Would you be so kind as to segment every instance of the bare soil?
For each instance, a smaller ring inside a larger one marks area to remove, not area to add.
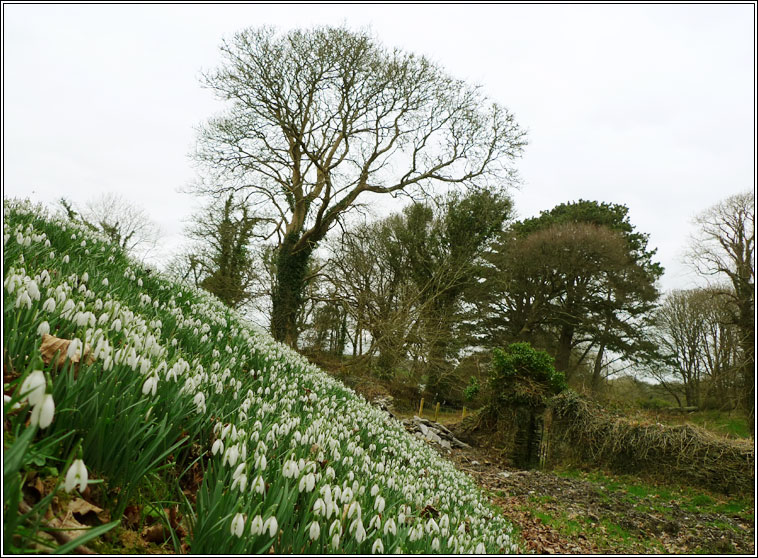
[[[594,475],[576,473],[571,477],[544,471],[515,469],[494,449],[479,446],[448,451],[437,449],[461,470],[471,475],[485,490],[493,502],[519,529],[527,551],[536,553],[585,554],[670,553],[755,554],[755,528],[753,495],[744,497],[736,504],[726,496],[676,487],[656,487],[640,490],[641,481],[630,484],[608,474]],[[692,502],[708,504],[698,506]]]

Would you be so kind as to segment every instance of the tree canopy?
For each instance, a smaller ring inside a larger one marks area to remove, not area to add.
[[[427,58],[382,47],[369,34],[330,26],[278,34],[270,27],[243,30],[222,45],[224,66],[204,74],[205,85],[229,104],[226,112],[208,121],[201,129],[196,156],[208,171],[208,180],[197,186],[200,191],[215,193],[231,190],[244,190],[255,210],[264,213],[278,238],[277,281],[272,298],[272,331],[277,338],[295,345],[297,338],[295,318],[302,301],[303,281],[309,255],[330,229],[367,194],[409,193],[427,190],[438,185],[501,188],[513,180],[512,160],[520,155],[526,136],[506,109],[486,98],[479,89],[451,77]]]

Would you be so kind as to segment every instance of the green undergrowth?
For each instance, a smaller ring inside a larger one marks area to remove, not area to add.
[[[585,472],[574,469],[556,470],[557,475],[596,483],[603,492],[620,494],[623,499],[636,506],[638,510],[651,512],[671,516],[671,504],[675,503],[679,509],[692,514],[718,514],[748,520],[754,518],[754,504],[752,499],[746,496],[729,496],[681,485],[644,483],[637,477],[626,475],[612,475],[602,472]]]

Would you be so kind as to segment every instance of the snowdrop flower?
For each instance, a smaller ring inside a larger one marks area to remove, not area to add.
[[[42,310],[48,312],[54,312],[56,306],[55,299],[51,297],[45,301],[45,302],[42,307]]]
[[[151,375],[144,383],[142,389],[142,393],[146,396],[149,392],[153,396],[155,396],[157,389],[157,379],[155,376]]]
[[[315,485],[315,477],[313,473],[309,473],[302,477],[299,484],[299,492],[303,492],[303,490],[310,492],[312,491]]]
[[[274,537],[278,531],[278,524],[276,516],[271,516],[264,522],[263,527],[264,533],[267,529],[270,537]]]
[[[46,379],[43,372],[39,370],[35,370],[23,381],[21,388],[21,394],[26,394],[22,396],[30,401],[28,402],[34,406],[38,405],[42,400],[45,394]]]
[[[82,344],[80,340],[75,337],[69,344],[67,351],[67,357],[72,360],[76,357],[80,351]]]
[[[102,285],[107,287],[109,284],[109,282],[107,278],[104,278],[102,281]]]
[[[239,485],[240,492],[244,492],[247,485],[247,475],[242,474],[237,477],[235,477],[232,485],[231,490],[234,490]]]
[[[241,537],[244,529],[244,525],[245,519],[242,513],[237,513],[234,517],[231,524],[231,534],[237,537]]]
[[[299,473],[299,469],[296,462],[293,460],[289,460],[285,462],[285,463],[282,469],[282,475],[286,478],[292,478],[296,477]]]
[[[197,413],[204,413],[206,409],[205,396],[203,392],[197,392],[194,398],[194,402],[196,406]]]
[[[212,455],[216,455],[219,451],[223,453],[224,451],[224,445],[222,440],[220,439],[216,439],[213,444],[212,447]]]
[[[45,429],[52,423],[55,407],[53,397],[51,394],[45,394],[41,402],[33,407],[30,422],[33,427],[39,425],[40,429]]]
[[[88,478],[88,473],[85,465],[82,459],[76,459],[68,469],[65,480],[65,492],[71,492],[76,487],[78,486],[80,492],[84,492],[87,486]]]
[[[371,550],[372,554],[383,554],[384,552],[384,548],[382,540],[378,537],[372,546]]]
[[[116,332],[120,332],[122,328],[122,324],[121,319],[117,318],[112,322],[111,326]]]
[[[339,533],[334,533],[334,534],[332,538],[332,547],[333,549],[337,549],[339,545],[340,535]]]
[[[360,504],[356,501],[352,501],[348,509],[347,514],[348,519],[350,519],[357,511],[357,517],[360,518],[361,516],[361,509]]]
[[[486,553],[486,549],[484,543],[480,542],[474,551],[475,554],[484,554]]]
[[[375,503],[375,508],[378,513],[382,513],[385,507],[385,502],[384,498],[380,495],[379,494],[376,498]]]
[[[239,448],[237,444],[230,446],[224,453],[224,457],[223,462],[224,466],[228,460],[230,466],[234,466],[239,458]]]
[[[397,533],[397,531],[396,524],[394,518],[389,518],[385,524],[384,523],[384,528],[383,530],[385,536],[389,533],[391,533],[394,537]]]
[[[359,518],[357,528],[355,533],[355,537],[356,541],[360,544],[361,543],[365,540],[366,536],[366,532],[361,521]]]
[[[309,531],[309,535],[311,540],[315,540],[319,538],[320,534],[320,525],[319,525],[318,521],[313,521],[311,524]]]
[[[32,303],[31,299],[26,291],[22,291],[19,295],[16,300],[15,307],[18,308],[23,305],[27,305],[27,309],[31,308]]]
[[[374,497],[378,494],[379,490],[379,488],[377,484],[374,484],[371,489],[370,493],[372,497]]]
[[[261,475],[257,475],[259,476],[254,480],[252,487],[253,492],[255,492],[259,494],[264,494],[265,490],[265,483]]]
[[[252,520],[251,525],[251,535],[256,536],[262,534],[264,530],[263,523],[261,515],[256,515],[256,517]]]
[[[315,515],[319,516],[324,514],[326,510],[326,505],[323,500],[322,498],[318,498],[314,504],[313,507],[313,511]]]

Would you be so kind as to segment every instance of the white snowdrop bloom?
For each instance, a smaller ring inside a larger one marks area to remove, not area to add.
[[[359,520],[358,519],[358,524],[356,529],[355,536],[356,541],[360,544],[361,543],[365,540],[366,536],[366,531],[361,521]]]
[[[396,524],[394,518],[390,518],[385,522],[383,531],[386,536],[390,532],[393,536],[397,534],[397,529]]]
[[[142,389],[142,393],[145,395],[150,394],[153,396],[155,396],[157,390],[157,386],[158,380],[154,375],[150,375],[144,383]]]
[[[378,513],[382,513],[385,507],[385,501],[383,497],[381,495],[377,495],[374,506],[376,510]]]
[[[245,470],[245,463],[240,463],[235,470],[233,474],[233,478],[237,478],[243,474]]]
[[[345,488],[341,495],[341,501],[343,504],[347,504],[349,502],[353,499],[353,493],[351,487],[346,487],[348,488]]]
[[[67,253],[63,258],[63,263],[68,264],[70,260],[69,256]]]
[[[26,309],[31,309],[32,302],[31,299],[26,291],[21,291],[16,300],[15,307],[20,308],[23,304],[28,308]]]
[[[434,531],[436,533],[440,532],[439,531],[439,527],[433,517],[430,517],[425,527],[427,534],[429,534]]]
[[[109,284],[109,282],[107,278],[104,278],[101,283],[103,286],[107,287]]]
[[[308,473],[302,477],[300,484],[300,493],[304,488],[306,492],[310,492],[314,489],[316,481],[314,473]]]
[[[239,485],[240,492],[244,492],[247,486],[247,474],[242,474],[234,478],[232,485],[231,490],[234,490]]]
[[[449,527],[449,518],[448,514],[444,514],[440,519],[440,521],[439,525],[441,529],[448,529]]]
[[[239,458],[239,448],[237,444],[236,444],[227,448],[224,454],[224,458],[223,462],[224,466],[228,460],[230,466],[234,466]]]
[[[258,469],[262,471],[266,469],[267,467],[267,460],[265,455],[261,454],[256,458],[255,465],[256,469]]]
[[[326,509],[326,505],[323,499],[322,498],[318,498],[314,504],[313,507],[313,511],[315,515],[320,516],[325,514]]]
[[[374,529],[379,530],[381,526],[381,519],[379,515],[375,514],[370,520],[368,528],[370,529]]]
[[[318,522],[319,521],[313,521],[310,526],[309,531],[309,536],[311,540],[315,540],[319,538],[320,534],[320,526]]]
[[[79,355],[82,346],[82,342],[78,338],[74,338],[69,344],[67,351],[67,357],[72,360]]]
[[[267,529],[270,537],[274,537],[278,531],[278,524],[276,516],[271,516],[264,522],[263,529],[264,533]]]
[[[381,538],[377,538],[373,544],[371,549],[371,553],[374,554],[383,554],[384,552],[384,547]]]
[[[340,535],[339,533],[335,533],[332,537],[331,544],[333,549],[337,549],[339,547]]]
[[[485,554],[486,550],[485,546],[483,542],[480,542],[476,547],[474,551],[475,554]]]
[[[342,533],[342,525],[339,518],[338,518],[333,521],[331,525],[330,524],[329,535],[331,536],[336,533],[337,534],[341,535]]]
[[[45,394],[46,380],[44,374],[41,370],[35,370],[23,381],[21,388],[21,393],[23,398],[28,399],[29,403],[34,406],[40,404]]]
[[[30,423],[33,427],[38,425],[42,430],[46,428],[52,423],[55,407],[53,397],[51,394],[45,394],[42,399],[42,401],[33,407],[30,419]]]
[[[378,494],[379,490],[379,488],[377,484],[374,484],[371,489],[370,493],[372,497],[374,497]]]
[[[225,439],[228,434],[230,433],[232,426],[229,422],[223,428],[221,432],[221,439]]]
[[[74,488],[78,486],[79,491],[82,492],[87,488],[88,474],[85,464],[82,459],[76,459],[71,465],[68,470],[65,479],[65,483],[64,487],[66,492],[71,492]]]
[[[206,409],[205,396],[203,392],[197,392],[194,398],[194,402],[196,406],[196,411],[201,414],[205,413]]]
[[[361,509],[360,505],[357,501],[353,500],[348,508],[347,514],[347,518],[350,519],[353,515],[357,513],[357,517],[360,518],[361,516]]]
[[[143,286],[143,282],[141,278],[140,277],[137,281],[138,286],[141,287]]]
[[[440,543],[439,538],[435,537],[432,541],[431,546],[432,550],[436,552],[439,552],[440,548]]]
[[[44,321],[38,326],[37,330],[37,334],[40,336],[47,334],[49,334],[50,330],[50,327],[48,321]]]
[[[285,462],[285,463],[282,469],[282,475],[286,478],[292,478],[296,477],[299,473],[299,469],[296,462],[293,460],[289,460]]]
[[[243,535],[245,519],[242,513],[237,513],[232,520],[231,527],[231,535],[235,536],[239,538]]]
[[[263,533],[264,529],[263,525],[263,521],[261,515],[257,515],[251,522],[251,535],[257,536]]]
[[[35,281],[32,280],[27,283],[26,286],[27,291],[32,300],[40,300],[41,295],[38,287]]]
[[[265,483],[261,475],[258,475],[254,481],[252,487],[252,491],[259,494],[264,494],[265,490]]]
[[[112,322],[111,326],[116,332],[120,332],[122,328],[122,321],[118,318],[117,318]]]
[[[327,502],[331,502],[332,500],[332,493],[330,484],[326,484],[321,487],[321,488],[319,492],[323,499]]]
[[[88,272],[85,272],[81,277],[81,281],[84,283],[88,282],[89,278]]]

